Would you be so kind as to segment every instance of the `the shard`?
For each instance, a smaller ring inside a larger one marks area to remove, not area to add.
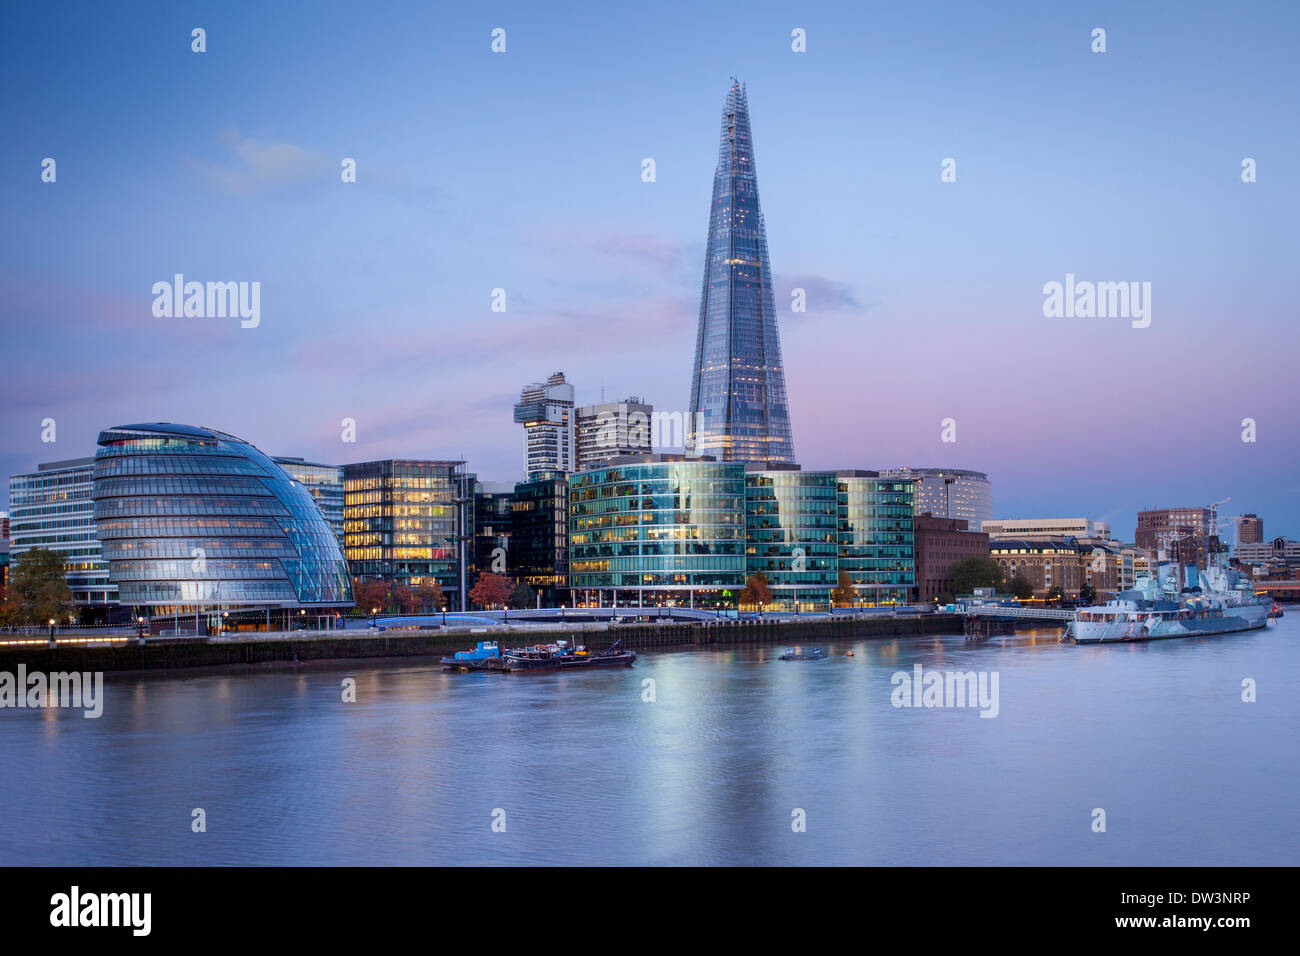
[[[764,223],[759,202],[746,89],[734,79],[726,98],[721,127],[719,156],[714,181],[692,386],[689,453],[727,460],[763,462],[795,462]]]

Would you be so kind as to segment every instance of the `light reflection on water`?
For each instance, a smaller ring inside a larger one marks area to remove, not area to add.
[[[805,642],[833,652],[825,661],[777,662],[778,646],[645,654],[631,670],[558,674],[445,674],[433,663],[364,663],[168,676],[107,675],[104,717],[89,721],[76,712],[0,711],[0,862],[7,864],[1084,864],[1297,864],[1300,834],[1295,815],[1300,620],[1294,615],[1256,634],[1100,647],[1061,645],[1054,629],[968,642],[957,636]],[[982,720],[975,709],[894,709],[890,677],[918,663],[927,669],[999,672],[999,717]],[[357,703],[341,702],[342,678],[356,677]],[[1241,702],[1242,678],[1258,681],[1258,702]],[[1107,833],[1090,831],[1092,808],[1107,810]],[[190,832],[191,810],[206,810],[207,833]],[[792,809],[807,811],[807,833],[791,832]],[[506,833],[490,830],[495,808],[506,810]],[[641,701],[645,678],[655,679],[656,703]]]

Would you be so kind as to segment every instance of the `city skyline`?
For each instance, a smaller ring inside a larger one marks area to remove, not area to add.
[[[467,459],[485,479],[523,476],[511,409],[519,385],[563,367],[578,386],[578,405],[634,393],[666,411],[689,406],[685,366],[698,313],[699,207],[706,201],[719,82],[735,71],[763,101],[765,214],[774,243],[791,416],[803,468],[933,466],[984,470],[997,487],[1000,518],[1075,513],[1108,520],[1121,535],[1150,504],[1200,505],[1232,494],[1233,508],[1263,514],[1278,534],[1295,534],[1297,435],[1287,400],[1289,322],[1287,232],[1296,189],[1281,170],[1294,145],[1294,86],[1286,84],[1286,32],[1217,18],[1207,6],[1184,7],[1176,28],[1152,13],[1105,6],[1078,14],[1030,10],[1013,24],[954,7],[943,28],[922,30],[889,12],[836,16],[761,12],[739,24],[706,11],[687,34],[611,15],[593,24],[519,11],[502,14],[509,52],[490,53],[490,24],[456,13],[444,23],[391,13],[346,34],[297,36],[288,21],[252,31],[252,11],[204,12],[210,52],[189,52],[190,13],[160,14],[106,50],[92,42],[110,16],[92,9],[74,24],[31,10],[28,37],[0,39],[19,108],[6,134],[4,202],[12,212],[1,279],[9,359],[0,464],[9,474],[92,453],[97,432],[122,421],[204,422],[281,454],[337,463],[394,457]],[[1065,277],[1152,281],[1155,319],[1145,330],[1112,320],[1045,319],[1041,288]],[[179,272],[200,280],[262,282],[261,326],[153,317],[151,285]],[[391,69],[422,82],[371,110],[390,70],[358,67],[330,98],[309,91],[335,83],[330,62],[373,47],[382,33]],[[926,76],[926,58],[941,55],[971,71],[959,88]],[[671,49],[685,66],[670,77],[637,69]],[[1087,37],[1097,23],[1110,29],[1107,53],[1091,53]],[[1159,106],[1146,123],[1127,120],[1134,100]],[[338,182],[340,158],[357,158],[358,182]],[[1241,157],[1259,160],[1259,182],[1240,182]],[[59,159],[57,183],[40,182],[40,160]],[[808,313],[787,312],[793,288],[808,292]],[[559,62],[575,43],[589,55],[573,70]],[[792,27],[807,29],[807,54],[790,51]],[[357,444],[341,444],[342,418],[356,420]],[[301,114],[286,118],[278,96],[302,98]],[[1241,442],[1241,420],[1258,421],[1258,443]],[[127,77],[118,60],[134,58],[154,68]],[[956,158],[957,182],[940,182],[944,158]],[[58,442],[41,443],[44,418],[56,421]],[[943,419],[956,419],[956,443],[941,441]],[[505,314],[489,308],[496,287],[509,297]],[[656,159],[656,181],[641,180],[645,157]],[[344,7],[324,5],[324,21],[341,22]],[[1139,169],[1122,158],[1139,147],[1147,158]],[[199,95],[210,110],[174,109]],[[592,86],[591,70],[619,79]],[[435,93],[456,78],[457,98]],[[168,116],[165,130],[138,118]]]

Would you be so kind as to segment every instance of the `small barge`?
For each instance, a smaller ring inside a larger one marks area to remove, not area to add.
[[[508,650],[502,655],[501,669],[508,672],[540,670],[564,670],[597,667],[614,667],[629,666],[634,663],[637,657],[636,653],[622,649],[622,641],[618,640],[604,651],[593,653],[580,645],[574,646],[565,641],[544,645],[532,645],[524,648]]]
[[[799,661],[820,660],[825,659],[826,655],[822,648],[813,648],[805,649],[801,647],[789,648],[785,653],[779,655],[778,660],[785,661]]]

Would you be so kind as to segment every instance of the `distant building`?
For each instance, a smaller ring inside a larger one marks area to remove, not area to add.
[[[1238,523],[1237,544],[1255,544],[1264,542],[1264,529],[1263,520],[1256,515],[1252,513],[1240,516]]]
[[[1060,588],[1065,599],[1077,599],[1081,587],[1087,580],[1085,566],[1093,550],[1072,538],[1050,539],[1022,539],[1000,538],[989,541],[989,556],[1002,568],[1005,579],[1009,582],[1017,576],[1033,584],[1035,597],[1045,597],[1054,588]]]
[[[880,470],[881,477],[912,479],[917,482],[914,505],[918,514],[927,512],[936,517],[965,519],[970,529],[982,529],[982,522],[993,519],[993,495],[991,485],[985,473],[960,469],[902,467]]]
[[[652,438],[653,406],[638,398],[630,397],[620,402],[609,402],[577,408],[575,417],[576,471],[588,470],[598,467],[613,458],[628,455],[643,454],[652,452]]]
[[[1234,557],[1240,565],[1248,565],[1262,569],[1277,570],[1292,570],[1300,567],[1300,541],[1278,537],[1266,542],[1241,544],[1234,550]]]
[[[10,544],[8,538],[0,538],[0,594],[1,596],[7,586],[10,554]]]
[[[576,467],[576,444],[575,431],[574,386],[567,383],[563,372],[556,372],[544,382],[530,384],[523,387],[519,401],[514,407],[514,420],[525,427],[525,468],[528,477],[551,472],[573,472]]]
[[[557,472],[538,475],[533,479],[515,484],[512,506],[510,573],[519,581],[539,591],[543,605],[553,607],[571,603],[568,584],[569,560],[569,477]]]
[[[1111,539],[1110,522],[1081,518],[1041,518],[1037,519],[996,519],[983,522],[980,529],[992,538],[1034,538],[1074,537],[1084,539],[1107,541]]]
[[[971,558],[989,558],[990,535],[986,532],[968,530],[968,523],[963,519],[935,517],[927,512],[916,516],[914,543],[916,559],[916,598],[922,602],[928,602],[945,593],[952,593],[951,571],[955,564]]]
[[[105,621],[118,604],[118,588],[110,578],[109,568],[96,533],[92,492],[95,457],[88,457],[40,464],[35,472],[11,476],[9,483],[10,509],[10,549],[11,561],[30,549],[41,548],[58,551],[63,557],[68,585],[84,622]]]
[[[1218,539],[1210,525],[1211,509],[1200,507],[1150,509],[1138,512],[1135,539],[1136,546],[1153,550],[1165,548],[1170,559],[1189,565],[1206,566],[1207,547],[1217,547]]]
[[[301,458],[289,457],[273,457],[273,461],[280,465],[291,477],[302,485],[315,500],[330,527],[341,544],[343,539],[343,500],[342,467],[309,462]]]
[[[9,539],[10,524],[10,520],[8,512],[0,512],[0,539]]]
[[[462,576],[468,577],[474,553],[467,550],[473,540],[474,502],[472,491],[474,476],[465,471],[465,461],[391,459],[343,465],[344,503],[344,552],[353,575],[417,586],[430,579],[438,581],[453,608],[465,609],[465,596],[473,581],[462,584]]]

